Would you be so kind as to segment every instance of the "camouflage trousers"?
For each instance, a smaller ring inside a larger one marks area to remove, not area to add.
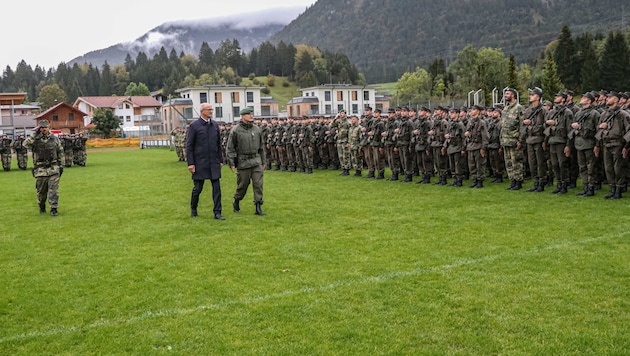
[[[74,151],[72,150],[66,150],[65,152],[64,150],[65,162],[65,167],[71,167],[74,159]]]
[[[84,166],[86,165],[87,155],[86,151],[84,150],[78,150],[80,151],[76,151],[75,156],[77,161],[76,162],[77,165]],[[185,155],[183,151],[182,152],[182,161],[185,161]]]
[[[339,158],[337,146],[334,144],[329,143],[327,144],[329,156],[329,163],[333,165],[334,166],[338,166],[339,164]]]
[[[11,153],[1,153],[0,155],[1,157],[3,169],[8,172],[11,168],[11,160],[12,156]]]
[[[303,147],[302,150],[302,154],[304,165],[304,167],[308,169],[312,169],[314,166],[314,156],[313,152],[314,152],[313,148],[309,146],[310,147]]]
[[[24,170],[26,170],[28,163],[28,156],[27,152],[29,152],[25,150],[25,151],[16,152],[17,160],[19,169]]]
[[[352,149],[350,150],[351,160],[352,169],[357,170],[362,170],[363,164],[363,157],[361,149],[357,148],[356,149]]]
[[[348,143],[338,143],[337,146],[338,155],[341,168],[347,170],[351,169],[351,151]]]
[[[287,161],[289,166],[295,166],[296,162],[295,152],[292,145],[286,145],[285,148],[286,148],[285,152],[286,152]]]
[[[300,168],[304,168],[304,159],[303,152],[300,146],[293,146],[292,148],[294,152],[295,162],[295,166]]]
[[[319,155],[320,159],[321,167],[328,166],[329,162],[330,162],[328,150],[328,146],[324,144],[322,144],[318,146]]]
[[[48,200],[51,208],[58,208],[58,202],[59,196],[58,192],[60,177],[59,173],[54,175],[48,176],[36,177],[36,183],[37,201],[38,205],[43,204]]]
[[[524,177],[524,163],[525,159],[524,154],[522,150],[517,150],[516,147],[503,147],[504,157],[508,179],[516,181],[523,181]]]
[[[286,149],[282,146],[276,146],[276,150],[278,154],[278,164],[279,164],[286,167],[288,164],[288,159],[286,153]]]
[[[184,147],[180,146],[176,146],[175,148],[177,156],[179,161],[184,161],[185,159],[184,151]]]

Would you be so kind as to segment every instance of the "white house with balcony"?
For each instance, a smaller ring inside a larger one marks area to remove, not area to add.
[[[84,125],[90,124],[94,115],[95,109],[111,109],[114,115],[121,119],[120,129],[129,136],[139,136],[147,134],[151,132],[158,132],[162,131],[162,124],[160,110],[163,104],[150,96],[88,96],[77,98],[73,105],[81,111],[88,114],[84,118]]]
[[[377,108],[376,91],[375,86],[363,85],[339,84],[326,84],[317,86],[299,89],[303,96],[294,98],[287,104],[287,114],[294,117],[305,116],[311,116],[332,115],[337,113],[341,110],[345,110],[350,115],[354,114],[359,115],[363,114],[365,107],[369,106],[373,108]]]
[[[254,111],[254,116],[267,116],[275,114],[268,111],[267,106],[262,104],[261,91],[264,87],[260,86],[240,86],[229,84],[223,85],[207,85],[182,88],[175,91],[184,99],[190,99],[192,102],[194,115],[199,118],[199,106],[203,103],[211,103],[214,109],[214,119],[218,121],[231,122],[240,118],[239,111],[246,107],[251,107]]]

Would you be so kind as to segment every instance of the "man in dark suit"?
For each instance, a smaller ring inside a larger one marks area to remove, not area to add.
[[[221,169],[223,165],[223,157],[221,145],[219,125],[214,121],[212,121],[213,109],[211,104],[207,103],[203,103],[200,107],[201,117],[190,125],[187,135],[186,142],[186,158],[188,165],[188,169],[192,176],[194,184],[191,197],[191,217],[198,217],[197,210],[200,195],[203,189],[204,183],[206,179],[210,179],[212,186],[212,192],[214,207],[214,218],[218,220],[226,220],[221,214],[222,210],[220,181],[221,175]]]

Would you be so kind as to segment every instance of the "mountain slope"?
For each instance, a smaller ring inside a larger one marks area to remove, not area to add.
[[[274,44],[281,40],[295,44],[303,43],[325,49],[344,52],[366,76],[369,82],[386,82],[396,80],[403,72],[428,63],[435,58],[445,58],[449,63],[456,58],[456,53],[468,44],[472,44],[477,48],[483,47],[502,48],[505,53],[514,53],[519,63],[533,60],[547,44],[559,35],[563,22],[568,24],[574,34],[599,30],[605,32],[621,25],[621,3],[615,0],[603,0],[595,2],[587,0],[336,0],[320,0],[270,39]]]

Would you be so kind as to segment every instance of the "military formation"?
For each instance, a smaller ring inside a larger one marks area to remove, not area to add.
[[[573,194],[590,198],[605,184],[611,186],[604,199],[620,199],[627,188],[630,172],[628,157],[630,146],[630,94],[603,90],[584,93],[577,105],[574,100],[572,91],[555,92],[553,102],[542,101],[543,93],[539,87],[529,90],[529,105],[518,104],[516,90],[509,88],[504,91],[504,103],[491,106],[416,108],[398,107],[388,109],[386,113],[366,107],[363,116],[349,115],[343,110],[333,117],[274,118],[254,121],[262,130],[265,140],[266,170],[312,174],[314,169],[340,170],[340,176],[352,176],[408,183],[419,177],[416,183],[460,187],[469,179],[471,188],[483,188],[486,181],[502,184],[507,176],[510,184],[505,190],[533,192],[548,192],[562,195],[577,187],[578,177],[584,185]],[[231,124],[221,125],[221,139],[225,155]],[[524,187],[525,179],[531,179],[532,186]]]

